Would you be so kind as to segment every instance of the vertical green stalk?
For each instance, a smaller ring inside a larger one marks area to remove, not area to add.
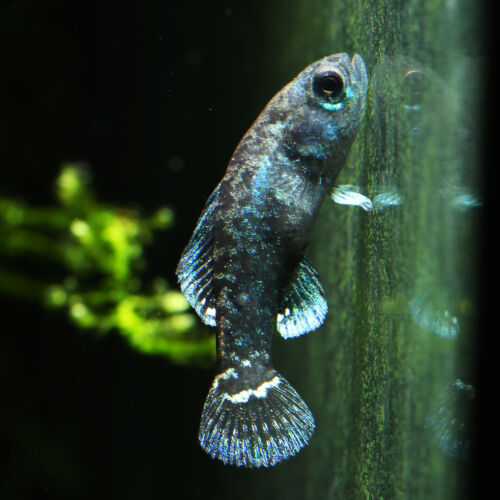
[[[291,42],[286,65],[292,56],[302,64],[334,52],[360,53],[370,69],[370,92],[364,122],[338,183],[355,185],[374,202],[375,210],[370,212],[325,201],[316,224],[310,248],[311,259],[317,267],[328,296],[329,314],[324,326],[306,338],[307,359],[292,353],[294,348],[277,341],[277,355],[286,351],[290,370],[307,379],[301,391],[314,412],[318,428],[309,448],[303,451],[304,484],[279,489],[301,498],[412,499],[459,498],[467,492],[469,432],[468,415],[473,397],[471,359],[474,346],[476,217],[480,209],[477,140],[479,69],[472,56],[479,45],[470,43],[478,34],[477,19],[466,2],[317,1],[296,3],[296,16],[287,22]],[[470,42],[461,46],[461,38]]]

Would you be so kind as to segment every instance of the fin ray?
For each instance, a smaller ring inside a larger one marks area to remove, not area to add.
[[[370,211],[374,209],[374,204],[371,199],[364,195],[359,192],[360,190],[359,186],[347,185],[338,185],[333,188],[330,194],[331,199],[338,204],[359,206],[366,211]]]
[[[203,449],[214,458],[220,459],[226,464],[251,468],[271,466],[294,455],[309,442],[315,428],[314,419],[308,407],[295,390],[281,375],[274,371],[270,379],[261,381],[259,386],[233,394],[226,393],[218,382],[218,376],[215,380],[205,402],[200,425],[199,440]]]
[[[198,221],[192,236],[182,255],[176,270],[177,275],[181,290],[190,304],[195,310],[203,322],[210,326],[215,326],[216,320],[215,298],[213,294],[213,286],[212,282],[213,272],[213,259],[212,252],[214,216],[218,205],[218,185],[207,201],[206,205]]]
[[[283,298],[281,310],[277,317],[277,328],[280,334],[285,338],[289,338],[296,337],[314,330],[318,328],[324,322],[328,309],[327,303],[324,292],[317,273],[305,256],[300,262],[295,271],[289,286],[286,291]]]

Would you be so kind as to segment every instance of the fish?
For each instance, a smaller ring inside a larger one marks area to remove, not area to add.
[[[294,455],[309,443],[315,429],[314,418],[309,408],[289,382],[273,366],[271,355],[271,340],[276,329],[286,340],[320,328],[326,317],[328,306],[318,274],[305,254],[312,227],[322,201],[331,190],[348,154],[362,119],[368,85],[367,71],[362,56],[341,53],[325,57],[309,65],[272,98],[236,147],[223,178],[209,197],[176,269],[179,285],[186,298],[204,323],[216,327],[217,359],[216,374],[203,407],[198,438],[202,448],[212,457],[228,465],[251,468],[270,467]]]

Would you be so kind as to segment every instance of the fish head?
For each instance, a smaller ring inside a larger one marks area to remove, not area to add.
[[[289,156],[299,159],[305,164],[315,164],[326,170],[339,169],[344,161],[361,122],[368,88],[368,79],[367,72],[363,59],[356,53],[351,60],[348,54],[342,53],[328,56],[310,65],[297,76],[284,90],[289,106],[294,110],[289,115],[288,138],[286,142]]]
[[[298,78],[301,84],[305,86],[304,91],[307,95],[308,104],[314,108],[326,111],[322,115],[326,121],[334,121],[340,125],[356,127],[360,122],[365,103],[368,86],[368,78],[366,69],[363,59],[356,53],[351,60],[348,54],[342,53],[326,57],[309,66]]]

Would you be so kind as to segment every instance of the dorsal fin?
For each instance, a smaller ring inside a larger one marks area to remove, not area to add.
[[[218,185],[207,201],[206,205],[198,221],[192,236],[182,255],[176,270],[180,287],[186,298],[205,324],[212,326],[216,325],[215,297],[213,295],[213,229],[214,217],[218,204]]]
[[[318,328],[324,322],[328,309],[327,303],[322,286],[317,273],[305,256],[299,263],[293,275],[289,285],[284,294],[280,312],[277,316],[277,328],[280,334],[285,338],[289,338],[296,337],[314,330]]]

